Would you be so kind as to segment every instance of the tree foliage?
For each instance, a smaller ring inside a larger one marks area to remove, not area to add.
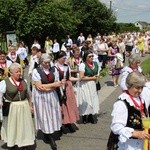
[[[132,23],[118,23],[119,29],[120,34],[121,33],[126,32],[135,32],[140,31],[139,27],[137,27]]]
[[[52,37],[60,39],[64,38],[67,34],[71,34],[76,35],[80,32],[82,32],[86,34],[90,33],[94,35],[98,32],[102,34],[110,32],[116,30],[116,25],[115,21],[116,19],[106,6],[97,0],[39,0],[0,0],[0,32],[11,31],[16,31],[18,37],[27,41],[33,41],[33,38],[45,39],[46,36],[49,35]]]
[[[72,0],[73,6],[73,10],[77,13],[79,18],[80,18],[81,22],[78,27],[78,33],[81,30],[86,33],[90,33],[97,34],[95,33],[100,32],[101,34],[110,33],[108,32],[115,30],[111,27],[113,27],[116,19],[115,16],[113,16],[112,12],[103,4],[99,2],[99,0],[80,0]]]

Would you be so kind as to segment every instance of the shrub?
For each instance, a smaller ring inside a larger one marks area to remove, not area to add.
[[[141,63],[141,66],[143,70],[144,75],[148,78],[150,79],[150,58],[149,58],[145,60]]]

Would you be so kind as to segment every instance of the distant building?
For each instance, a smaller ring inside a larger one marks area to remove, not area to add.
[[[149,24],[147,22],[137,21],[136,23],[135,21],[135,26],[140,28],[140,30],[142,30],[146,29],[146,28]]]

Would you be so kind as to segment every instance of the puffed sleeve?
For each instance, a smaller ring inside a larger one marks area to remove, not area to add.
[[[150,105],[150,82],[147,82],[144,88],[143,89],[142,93],[141,94],[142,101],[143,99],[146,105],[147,110]]]
[[[79,71],[85,72],[85,64],[83,63],[82,62],[79,66]]]
[[[122,69],[120,77],[120,86],[122,90],[127,90],[126,81],[126,79],[129,73],[132,72],[132,71],[127,68],[129,67],[126,67]]]
[[[40,75],[37,71],[37,69],[34,69],[33,72],[32,77],[32,81],[41,81],[41,79]]]
[[[0,83],[1,87],[0,85],[0,102],[2,102],[2,99],[3,95],[6,91],[6,84],[5,80],[2,80]]]
[[[118,100],[118,101],[114,103],[112,114],[111,113],[112,118],[111,131],[112,129],[113,133],[119,135],[119,141],[122,142],[126,142],[128,138],[129,139],[132,135],[132,131],[133,133],[134,129],[129,127],[126,127],[128,114],[127,108],[125,104],[122,100]]]

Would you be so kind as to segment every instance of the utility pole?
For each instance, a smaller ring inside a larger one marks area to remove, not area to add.
[[[112,9],[112,0],[110,0],[110,12]]]

